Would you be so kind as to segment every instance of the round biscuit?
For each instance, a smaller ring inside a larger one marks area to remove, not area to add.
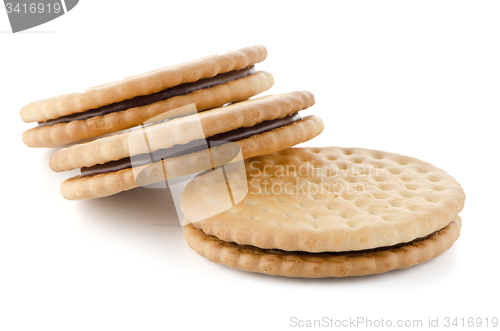
[[[248,190],[246,197],[234,207],[216,215],[220,201],[224,201],[227,193],[217,191],[216,186],[204,176],[197,176],[186,187],[181,196],[181,208],[185,216],[185,221],[224,241],[270,249],[313,252],[361,250],[407,242],[427,235],[444,227],[454,219],[463,208],[465,196],[462,188],[452,176],[428,163],[403,155],[373,150],[357,148],[324,147],[320,148],[290,148],[276,153],[245,160]],[[215,215],[207,218],[203,215]]]
[[[243,158],[247,158],[278,151],[309,140],[321,133],[323,129],[323,122],[317,116],[308,116],[298,122],[235,142],[239,146]],[[138,187],[132,168],[119,171],[86,177],[77,176],[67,179],[61,184],[60,191],[63,197],[70,200],[90,199],[107,196]],[[165,168],[169,179],[175,178],[210,169],[212,165],[209,154],[204,151],[164,160],[138,168],[137,172],[147,168],[144,179],[142,178],[141,185],[158,182],[165,180]],[[210,149],[215,150],[222,149],[226,144]]]
[[[274,82],[273,76],[269,73],[262,71],[255,74],[209,88],[199,90],[183,95],[174,97],[144,106],[129,109],[100,116],[93,117],[86,120],[80,120],[32,128],[25,131],[22,136],[23,142],[30,147],[56,147],[94,138],[140,125],[149,119],[155,116],[176,108],[191,104],[195,104],[198,111],[219,107],[225,104],[246,100],[271,88]]]

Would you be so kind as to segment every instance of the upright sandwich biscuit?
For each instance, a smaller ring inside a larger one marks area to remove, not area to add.
[[[465,195],[460,185],[447,173],[425,162],[406,156],[373,150],[354,148],[325,147],[321,148],[291,148],[275,153],[245,160],[248,180],[248,195],[239,203],[222,213],[206,218],[224,197],[204,175],[198,176],[188,184],[181,196],[181,206],[188,224],[184,226],[184,235],[190,247],[210,260],[243,270],[294,277],[338,277],[374,274],[412,266],[435,257],[450,247],[459,236],[461,225],[459,214],[464,205]]]
[[[265,47],[258,45],[219,55],[215,55],[177,65],[167,67],[131,77],[115,82],[91,88],[81,93],[72,93],[34,102],[22,108],[20,114],[24,122],[38,122],[37,126],[24,132],[22,137],[25,144],[30,147],[55,147],[93,138],[139,125],[157,115],[176,108],[190,104],[195,104],[198,112],[230,103],[245,100],[270,88],[274,82],[271,74],[254,69],[254,64],[263,61],[267,55]]]
[[[177,118],[101,138],[96,140],[62,149],[53,154],[50,160],[50,166],[55,172],[81,168],[81,175],[65,180],[61,186],[61,194],[68,199],[86,199],[110,195],[142,185],[179,177],[220,166],[230,161],[237,154],[245,158],[271,153],[290,147],[313,138],[323,130],[323,123],[317,116],[301,117],[296,113],[313,105],[314,95],[306,90],[284,94],[268,96],[241,102],[195,114]],[[138,172],[142,175],[140,184],[137,179]]]

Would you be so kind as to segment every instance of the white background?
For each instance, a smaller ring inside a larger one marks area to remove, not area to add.
[[[11,34],[6,12],[0,7],[0,107],[3,116],[2,139],[2,213],[0,227],[0,330],[170,330],[186,328],[253,329],[291,329],[290,319],[345,319],[363,317],[375,320],[422,319],[427,326],[428,318],[438,318],[442,326],[446,317],[500,317],[498,276],[499,200],[498,112],[500,108],[500,4],[494,1],[349,1],[342,2],[204,1],[86,1],[82,1],[69,13],[53,21],[19,34]],[[30,149],[21,142],[21,133],[34,125],[21,122],[19,111],[26,103],[56,95],[77,91],[130,75],[216,53],[221,53],[259,43],[268,48],[268,58],[256,67],[273,73],[276,85],[266,93],[279,93],[307,89],[316,95],[316,105],[303,113],[319,115],[325,123],[325,132],[302,146],[364,147],[414,156],[446,170],[462,184],[467,195],[461,237],[451,249],[435,259],[415,267],[380,275],[343,279],[292,279],[243,272],[210,262],[190,250],[161,190],[139,189],[102,199],[76,202],[61,198],[58,184],[75,173],[52,173],[47,161],[55,149]]]

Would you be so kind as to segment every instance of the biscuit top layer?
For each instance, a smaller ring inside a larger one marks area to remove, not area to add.
[[[247,178],[230,187],[233,195],[245,198],[236,205],[208,219],[205,215],[215,215],[228,193],[218,192],[209,177],[199,176],[188,184],[181,197],[181,207],[185,215],[185,221],[224,241],[270,249],[274,248],[291,251],[319,252],[360,250],[395,245],[423,237],[444,227],[457,217],[464,205],[465,195],[460,185],[447,173],[429,164],[411,157],[373,150],[356,148],[325,147],[321,148],[292,148],[276,153],[245,160]]]
[[[267,51],[264,46],[256,45],[227,53],[223,55],[213,55],[196,60],[176,65],[166,67],[145,73],[129,77],[119,81],[106,84],[91,88],[81,93],[73,93],[54,97],[30,103],[21,109],[20,114],[23,121],[28,122],[42,122],[52,119],[97,108],[139,96],[152,94],[177,85],[193,82],[208,77],[213,77],[218,74],[245,68],[262,61],[267,57]]]

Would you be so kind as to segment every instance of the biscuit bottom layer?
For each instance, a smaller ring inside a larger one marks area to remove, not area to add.
[[[177,145],[170,148],[162,149],[153,152],[136,155],[118,160],[96,165],[91,167],[85,167],[80,169],[81,173],[81,177],[91,176],[108,173],[145,165],[159,161],[163,159],[167,159],[186,155],[222,145],[229,142],[233,142],[270,131],[274,129],[286,126],[296,122],[302,120],[301,116],[297,112],[282,118],[262,122],[251,127],[241,128],[227,132],[221,133],[205,139],[198,139],[182,145]]]
[[[143,106],[168,99],[174,97],[188,94],[195,91],[220,85],[235,80],[244,78],[258,72],[253,65],[246,68],[216,75],[216,76],[208,78],[204,78],[194,82],[178,85],[153,94],[140,96],[130,99],[78,113],[72,114],[43,122],[38,122],[37,127],[40,127],[80,120],[86,120],[93,117],[100,116],[129,109]]]
[[[299,251],[285,251],[277,249],[262,249],[254,246],[237,244],[233,242],[226,242],[207,234],[190,224],[184,226],[184,236],[189,246],[199,254],[214,262],[223,264],[237,269],[254,272],[291,277],[301,277],[312,278],[358,276],[381,273],[397,269],[407,268],[417,264],[425,262],[439,255],[451,247],[455,241],[459,238],[462,222],[459,216],[442,229],[407,243],[367,250],[342,252],[328,252],[314,253]]]

